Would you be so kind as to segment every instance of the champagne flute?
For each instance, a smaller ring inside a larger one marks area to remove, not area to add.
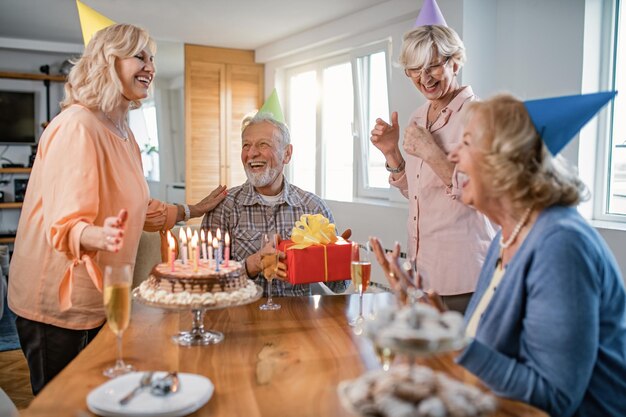
[[[261,248],[261,259],[262,273],[267,281],[267,291],[268,297],[267,302],[259,307],[260,310],[268,311],[281,309],[281,305],[272,302],[272,281],[277,275],[279,255],[277,247],[277,235],[274,233],[267,233],[262,235]]]
[[[120,265],[109,265],[105,267],[104,280],[104,305],[109,328],[116,334],[117,342],[117,354],[116,361],[114,365],[104,370],[103,373],[106,377],[113,378],[136,370],[133,366],[125,363],[122,358],[122,335],[129,325],[131,306],[131,293],[132,273],[130,264],[122,264]]]
[[[363,311],[363,293],[366,291],[370,281],[371,270],[370,253],[369,243],[366,243],[366,246],[362,247],[358,242],[351,242],[351,275],[352,283],[359,295],[359,311],[358,316],[349,323],[351,326],[355,327],[355,333],[359,334],[362,333],[362,325],[364,320]]]

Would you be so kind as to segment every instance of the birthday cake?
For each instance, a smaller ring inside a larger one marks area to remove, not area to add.
[[[168,263],[157,264],[152,270],[149,277],[139,286],[139,292],[142,298],[151,302],[170,305],[193,305],[212,306],[238,304],[256,296],[258,287],[248,279],[242,264],[231,260],[226,267],[222,262],[218,270],[213,260],[207,261],[201,260],[196,268],[190,263],[174,262],[174,268]]]

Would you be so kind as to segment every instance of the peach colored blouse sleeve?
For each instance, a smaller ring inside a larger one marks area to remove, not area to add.
[[[178,208],[175,204],[168,204],[155,199],[150,199],[144,225],[144,230],[150,232],[165,231],[170,229],[175,226]]]

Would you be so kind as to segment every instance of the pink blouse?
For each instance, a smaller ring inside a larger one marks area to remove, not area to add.
[[[453,295],[473,292],[489,245],[495,234],[495,227],[485,216],[460,201],[461,187],[453,174],[452,193],[447,193],[446,186],[430,167],[420,158],[407,154],[405,171],[401,177],[394,181],[390,175],[390,184],[398,188],[409,201],[408,233],[409,237],[407,257],[416,259],[418,271],[422,273],[425,288],[434,290],[443,295]],[[467,85],[443,110],[431,128],[431,133],[447,154],[451,152],[461,139],[462,133],[462,118],[458,115],[464,104],[475,99],[472,89]],[[419,126],[426,127],[429,102],[416,109],[409,121]]]
[[[73,105],[60,113],[45,130],[40,140],[35,163],[30,178],[19,222],[13,257],[11,261],[8,299],[10,308],[21,317],[70,329],[87,329],[96,327],[105,321],[101,290],[102,284],[101,271],[106,264],[134,263],[142,230],[154,231],[174,227],[177,208],[149,198],[149,191],[143,174],[139,147],[132,136],[126,141],[112,132],[88,109],[79,105]],[[82,251],[80,245],[81,232],[89,225],[103,225],[105,217],[116,216],[123,207],[129,211],[123,248],[117,253]]]

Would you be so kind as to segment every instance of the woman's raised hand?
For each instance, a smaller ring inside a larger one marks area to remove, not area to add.
[[[219,185],[207,196],[195,205],[189,205],[190,210],[191,218],[199,217],[214,209],[227,195],[227,187],[224,185]]]
[[[418,157],[426,161],[428,161],[434,150],[433,146],[438,147],[432,135],[429,130],[414,123],[410,123],[405,130],[404,136],[403,149],[410,155]]]
[[[128,211],[122,208],[117,216],[113,216],[105,218],[102,226],[91,225],[84,228],[81,234],[80,239],[81,249],[87,251],[100,251],[117,252],[123,247],[124,241],[124,234],[125,224],[128,217]]]
[[[103,249],[110,252],[118,252],[123,247],[125,223],[128,217],[128,213],[126,209],[121,209],[117,216],[105,218],[103,228],[102,226],[103,240]]]
[[[383,119],[379,118],[376,119],[376,124],[372,130],[370,139],[373,144],[386,156],[398,158],[399,156],[398,165],[402,160],[399,150],[399,134],[398,113],[394,111],[391,116],[391,124],[387,123]]]

